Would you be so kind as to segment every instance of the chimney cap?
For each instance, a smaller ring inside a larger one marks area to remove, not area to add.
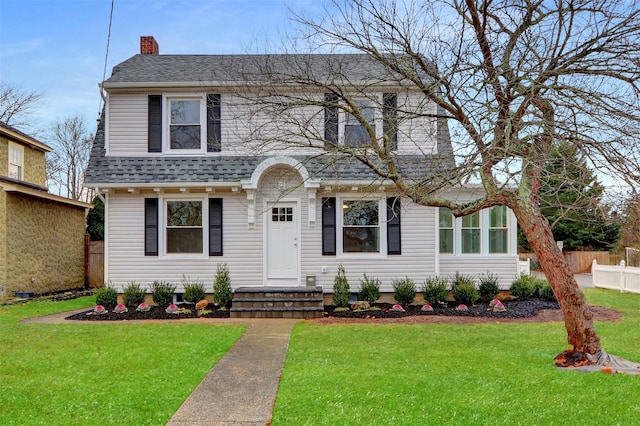
[[[140,53],[144,54],[159,55],[159,46],[157,42],[153,36],[140,36]]]

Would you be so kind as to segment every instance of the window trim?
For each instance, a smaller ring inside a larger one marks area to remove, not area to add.
[[[209,222],[208,218],[209,212],[209,198],[205,196],[199,196],[189,195],[181,196],[172,194],[171,196],[163,197],[158,204],[163,207],[159,212],[159,231],[161,233],[159,240],[163,246],[158,250],[163,256],[170,257],[195,258],[209,258]],[[190,253],[174,253],[168,252],[167,215],[168,203],[175,201],[191,201],[200,202],[202,206],[201,213],[201,217],[202,251]]]
[[[162,119],[162,145],[164,148],[163,153],[171,155],[199,155],[207,153],[208,137],[208,123],[207,96],[204,94],[164,94],[162,104],[164,109]],[[171,149],[171,102],[175,101],[199,101],[200,146],[198,149]]]
[[[364,196],[357,194],[337,194],[335,198],[336,221],[335,227],[336,243],[336,257],[356,259],[387,258],[387,199],[386,194],[379,196]],[[379,239],[377,252],[344,252],[343,244],[344,220],[343,210],[342,206],[345,201],[377,201],[378,205],[378,231]]]
[[[22,181],[24,180],[25,151],[24,146],[9,141],[8,146],[8,163],[7,176],[14,179]],[[14,163],[12,161],[12,150],[20,152],[20,164]],[[11,167],[13,166],[18,167],[18,177],[11,176]]]

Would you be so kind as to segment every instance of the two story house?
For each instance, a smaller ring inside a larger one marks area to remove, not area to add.
[[[51,194],[46,186],[45,156],[52,148],[4,122],[0,122],[0,298],[13,296],[17,293],[40,294],[72,289],[84,286],[85,263],[84,259],[85,211],[92,205]]]
[[[519,272],[516,248],[516,222],[512,213],[501,205],[463,218],[454,218],[448,210],[422,206],[398,195],[392,183],[381,179],[368,167],[341,152],[338,148],[365,145],[371,136],[360,120],[330,102],[334,94],[283,79],[278,89],[280,97],[304,91],[310,100],[295,113],[297,122],[262,103],[266,69],[273,76],[289,74],[294,61],[326,79],[364,80],[363,70],[375,70],[377,65],[365,55],[161,55],[154,37],[141,37],[141,52],[114,67],[111,77],[101,84],[106,100],[84,184],[96,190],[105,199],[105,280],[121,290],[130,281],[146,284],[162,279],[179,285],[183,277],[211,283],[219,263],[227,263],[234,286],[298,287],[313,284],[331,292],[338,265],[343,265],[354,290],[363,274],[381,279],[382,291],[392,291],[392,279],[411,277],[419,284],[432,275],[449,276],[457,272],[475,275],[489,271],[500,276],[505,289]],[[368,99],[355,99],[362,114],[377,134],[388,133],[403,174],[423,179],[434,165],[454,162],[446,119],[437,117],[435,106],[396,82],[384,81],[369,85]],[[450,189],[448,196],[472,200],[475,188]],[[396,111],[420,108],[430,113],[398,119]],[[318,150],[318,144],[338,149]]]

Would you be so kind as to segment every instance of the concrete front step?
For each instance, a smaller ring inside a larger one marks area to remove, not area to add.
[[[234,292],[232,306],[230,313],[231,318],[318,318],[323,316],[323,293],[321,287],[240,287]]]

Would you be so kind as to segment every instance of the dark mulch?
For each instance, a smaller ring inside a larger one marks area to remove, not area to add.
[[[93,314],[93,310],[89,310],[66,317],[65,319],[69,320],[102,321],[115,321],[138,320],[170,320],[189,318],[229,318],[229,310],[217,310],[215,305],[210,303],[207,309],[212,311],[199,316],[193,304],[184,304],[179,306],[190,309],[191,313],[167,313],[164,308],[157,306],[151,306],[150,310],[146,312],[139,312],[134,308],[129,308],[129,311],[125,313],[115,313],[111,311],[105,314]]]
[[[504,318],[527,318],[536,316],[540,311],[550,309],[559,309],[559,304],[555,301],[551,302],[538,299],[532,299],[523,301],[515,300],[502,302],[507,310],[503,312],[496,312],[489,308],[489,304],[480,302],[475,305],[468,307],[468,311],[461,311],[455,310],[456,304],[452,304],[444,306],[433,306],[434,311],[421,311],[422,305],[410,305],[404,307],[405,312],[391,310],[393,304],[387,303],[374,303],[373,306],[381,310],[345,311],[334,312],[335,307],[331,305],[325,305],[325,311],[328,316],[343,318],[400,318],[410,316],[446,316],[467,317]]]

